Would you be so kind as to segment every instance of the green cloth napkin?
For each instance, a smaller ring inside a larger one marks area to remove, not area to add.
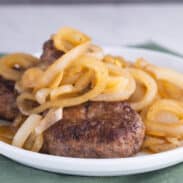
[[[36,169],[27,167],[12,161],[2,156],[0,156],[0,183],[59,183],[114,183],[182,183],[183,181],[183,164],[179,164],[162,170],[142,174],[125,176],[111,177],[88,177],[72,176],[61,174],[50,173],[45,171],[41,171]],[[183,55],[181,55],[168,49],[158,45],[158,44],[151,42],[139,45],[130,45],[130,47],[142,48],[154,50],[162,52],[166,52],[174,55],[181,56]]]

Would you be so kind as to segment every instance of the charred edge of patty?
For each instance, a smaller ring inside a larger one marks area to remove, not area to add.
[[[15,119],[15,118],[19,112],[17,107],[16,104],[16,98],[17,94],[14,89],[14,82],[12,81],[5,80],[4,78],[0,77],[0,118],[2,119],[11,120],[11,121]]]
[[[5,86],[3,87],[5,87],[9,90],[13,91],[14,89],[15,82],[13,81],[7,80],[0,76],[0,84],[3,85]]]
[[[54,46],[53,41],[54,40],[50,39],[44,43],[43,46],[43,52],[40,58],[44,63],[44,64],[49,65],[51,64],[57,59],[65,53],[61,51],[56,49]]]

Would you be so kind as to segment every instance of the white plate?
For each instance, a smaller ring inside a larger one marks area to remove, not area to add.
[[[156,170],[170,166],[178,163],[183,161],[183,147],[179,148],[169,151],[161,153],[155,154],[140,154],[133,157],[126,158],[104,159],[87,159],[77,158],[61,157],[43,154],[37,153],[32,152],[20,149],[4,143],[0,141],[0,153],[5,156],[11,159],[26,165],[36,168],[40,169],[59,173],[63,173],[76,175],[99,176],[106,176],[123,175],[141,173]],[[179,71],[183,72],[183,59],[173,56],[167,54],[163,54],[158,52],[148,51],[140,49],[127,48],[115,47],[105,47],[105,52],[116,55],[121,55],[127,59],[134,60],[139,57],[143,57],[149,61],[155,64],[175,69]]]

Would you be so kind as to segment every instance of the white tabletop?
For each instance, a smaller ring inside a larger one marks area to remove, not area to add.
[[[0,6],[0,51],[5,52],[9,51],[11,52],[18,51],[35,52],[40,50],[42,44],[49,36],[61,27],[67,25],[75,27],[87,33],[98,43],[110,45],[121,45],[139,43],[151,40],[155,41],[179,52],[183,53],[183,4],[174,4],[164,5],[154,4],[145,5],[141,4],[137,5],[131,5],[117,4],[115,5],[85,5],[71,6],[67,5],[41,6]]]

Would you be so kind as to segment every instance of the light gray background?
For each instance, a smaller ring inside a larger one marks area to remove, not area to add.
[[[183,53],[183,4],[158,4],[160,3],[146,4],[141,3],[139,4],[106,4],[100,5],[96,4],[90,5],[87,4],[83,5],[46,5],[42,6],[30,5],[7,5],[9,6],[0,5],[0,52],[13,52],[18,51],[35,52],[40,51],[42,45],[45,40],[49,38],[49,36],[61,27],[66,25],[77,28],[91,36],[96,43],[110,45],[121,45],[142,43],[150,40],[154,41],[176,51]]]
[[[163,3],[169,2],[173,3],[178,2],[183,2],[183,0],[0,0],[0,3],[3,4],[46,4],[44,3],[49,4],[79,4],[85,3],[89,4],[100,3],[143,3],[162,2],[160,3],[165,2]]]

